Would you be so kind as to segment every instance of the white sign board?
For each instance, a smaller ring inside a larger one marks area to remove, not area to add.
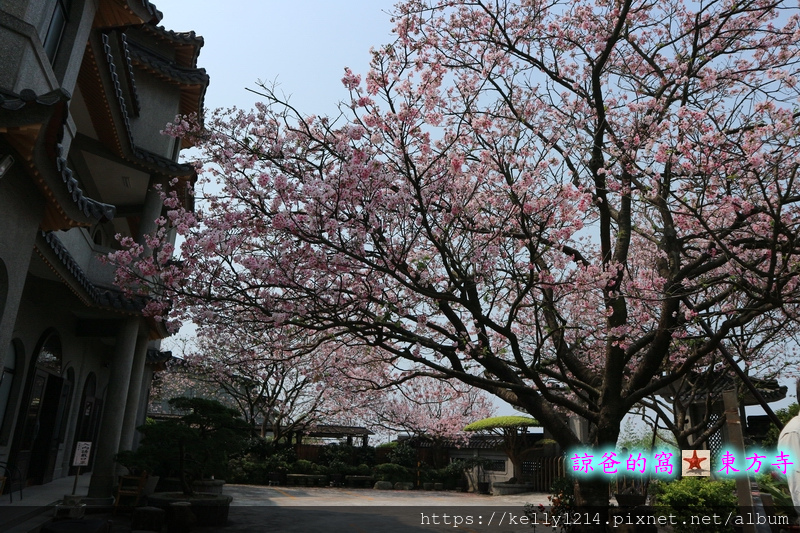
[[[76,449],[73,464],[72,466],[89,466],[89,461],[90,453],[92,442],[83,442],[79,441],[76,445]]]

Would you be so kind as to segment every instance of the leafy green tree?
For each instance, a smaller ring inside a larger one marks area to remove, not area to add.
[[[216,400],[179,397],[169,400],[169,404],[183,414],[177,418],[143,425],[138,428],[145,436],[135,455],[156,466],[156,473],[160,475],[177,474],[180,478],[184,493],[188,495],[193,493],[191,480],[202,479],[204,475],[224,476],[230,456],[242,452],[248,444],[249,427],[236,410],[226,407]]]
[[[527,438],[528,428],[541,426],[535,418],[524,416],[513,416],[504,416],[492,417],[477,421],[465,426],[464,431],[480,431],[502,436],[503,440],[503,449],[513,464],[513,477],[517,478],[522,471],[521,466],[522,455],[528,448],[530,444]]]

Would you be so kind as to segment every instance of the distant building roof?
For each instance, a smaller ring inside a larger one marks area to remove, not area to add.
[[[691,373],[687,378],[689,386],[676,391],[668,386],[659,393],[662,397],[673,398],[677,394],[678,398],[685,403],[689,401],[694,394],[694,402],[704,402],[709,393],[716,398],[721,398],[723,391],[741,388],[741,381],[726,370],[720,370],[701,373]],[[750,376],[750,380],[758,391],[768,403],[779,401],[785,398],[788,390],[787,386],[780,385],[776,379],[764,379]],[[745,389],[742,401],[744,406],[758,405],[758,401],[750,391]]]
[[[335,438],[353,436],[363,436],[374,435],[374,432],[371,431],[364,427],[336,425],[317,425],[310,427],[306,434],[311,437],[330,438]]]
[[[167,362],[173,358],[171,351],[162,351],[155,349],[147,349],[146,358],[146,362],[149,364],[155,364]]]
[[[425,436],[418,436],[410,437],[406,439],[411,446],[419,448],[430,448],[434,447],[451,448],[457,448],[463,450],[479,450],[502,449],[504,442],[503,436],[491,434],[471,434],[467,438],[462,440],[456,439],[441,439],[435,440]],[[530,433],[528,434],[521,434],[520,437],[527,439],[531,445],[543,437],[543,433]]]

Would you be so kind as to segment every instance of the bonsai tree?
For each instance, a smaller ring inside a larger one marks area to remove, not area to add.
[[[169,400],[169,404],[183,414],[174,419],[146,424],[138,428],[145,436],[139,449],[135,452],[144,462],[153,464],[160,475],[178,475],[184,494],[189,495],[193,493],[191,482],[207,475],[221,475],[226,471],[229,458],[232,454],[243,452],[248,442],[249,430],[248,424],[238,416],[238,412],[225,406],[216,400],[180,397]]]
[[[518,474],[521,474],[521,456],[528,449],[529,445],[526,435],[528,427],[539,427],[539,423],[536,419],[525,416],[515,416],[511,415],[486,418],[469,424],[464,427],[464,431],[480,431],[501,436],[503,440],[503,450],[512,462],[513,470],[513,478],[518,478]]]

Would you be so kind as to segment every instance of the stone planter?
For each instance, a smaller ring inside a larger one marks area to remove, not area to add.
[[[70,494],[64,496],[60,503],[56,504],[54,508],[54,517],[57,519],[78,519],[83,518],[86,510],[86,504],[82,503],[83,496]]]
[[[84,517],[86,511],[87,505],[80,501],[81,496],[65,496],[65,500],[55,505],[53,515],[55,519],[80,519]]]
[[[228,495],[217,494],[199,493],[189,496],[183,494],[179,492],[170,492],[166,493],[155,493],[148,497],[148,505],[164,509],[169,515],[171,504],[178,502],[188,502],[191,506],[191,512],[196,519],[198,524],[202,524],[205,526],[219,526],[226,525],[227,523],[230,504],[233,498]]]
[[[64,496],[62,500],[62,504],[66,506],[76,506],[80,505],[82,500],[83,496],[79,495],[75,495],[69,494]]]
[[[134,508],[131,520],[131,531],[142,531],[161,532],[166,521],[166,513],[163,509],[151,506],[146,506]]]
[[[529,492],[533,492],[533,485],[524,483],[513,483],[495,482],[492,486],[492,494],[496,496],[501,495],[506,495],[519,494]]]
[[[193,490],[197,492],[212,494],[222,494],[225,482],[224,480],[208,479],[201,480],[195,480],[193,483]]]
[[[287,481],[285,472],[270,472],[268,475],[268,481],[270,486],[277,485],[286,485]]]

